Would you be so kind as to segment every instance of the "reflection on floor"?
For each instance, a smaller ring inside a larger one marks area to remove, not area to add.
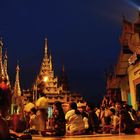
[[[47,137],[37,136],[33,136],[33,140],[140,140],[140,135],[130,135],[120,134],[116,135],[108,134],[98,134],[94,135],[85,135],[73,136],[57,137]]]

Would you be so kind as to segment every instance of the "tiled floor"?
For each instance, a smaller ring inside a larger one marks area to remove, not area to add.
[[[106,134],[108,135],[104,134],[98,134],[96,135],[88,135],[74,136],[58,137],[47,137],[37,136],[33,136],[33,140],[140,140],[140,135],[123,135],[125,134],[118,135],[114,135]]]

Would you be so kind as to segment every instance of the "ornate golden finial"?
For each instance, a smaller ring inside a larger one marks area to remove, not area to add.
[[[19,71],[20,70],[19,65],[19,60],[17,60],[16,72],[17,71]]]
[[[48,52],[48,42],[46,37],[45,39],[45,54],[49,53]]]

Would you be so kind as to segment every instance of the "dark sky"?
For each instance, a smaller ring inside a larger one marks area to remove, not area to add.
[[[122,15],[126,16],[126,18],[132,21],[136,20],[138,16],[138,10],[140,3],[138,0],[0,0],[0,34],[3,38],[4,46],[8,51],[8,69],[11,82],[13,84],[15,80],[15,69],[17,61],[19,59],[20,71],[21,88],[30,88],[39,70],[44,50],[44,40],[47,36],[49,49],[52,53],[53,63],[56,75],[59,75],[63,62],[67,73],[71,90],[80,92],[85,98],[97,102],[97,100],[101,99],[105,92],[105,76],[104,72],[106,68],[110,67],[110,65],[114,65],[117,61],[120,48],[119,39],[122,27]]]

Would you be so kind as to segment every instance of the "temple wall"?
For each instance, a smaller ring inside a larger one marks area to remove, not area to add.
[[[133,109],[137,109],[136,94],[136,85],[140,83],[140,63],[139,63],[135,65],[130,65],[128,68],[128,75],[129,79],[130,93],[131,100],[132,106],[135,108]]]
[[[125,77],[121,79],[120,87],[121,89],[121,95],[122,101],[124,101],[128,102],[128,94],[129,90],[128,79],[129,78]]]

